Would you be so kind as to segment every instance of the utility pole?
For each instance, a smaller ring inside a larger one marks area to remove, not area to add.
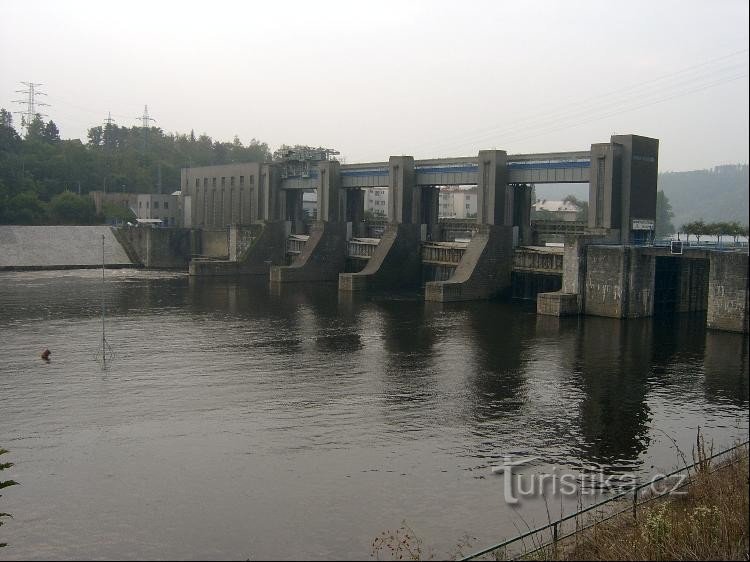
[[[49,106],[50,104],[38,101],[36,98],[42,95],[46,96],[47,94],[37,89],[44,84],[29,82],[20,82],[27,88],[23,90],[16,90],[16,93],[21,93],[25,95],[25,99],[13,100],[13,103],[22,104],[26,106],[26,110],[13,112],[21,116],[21,126],[26,128],[26,132],[28,135],[28,128],[37,114],[41,117],[46,117],[46,114],[37,113],[37,106]]]
[[[148,107],[146,104],[144,107],[144,111],[143,115],[137,118],[141,121],[141,126],[144,128],[150,128],[150,122],[152,121],[156,122],[156,120],[150,117],[148,111]]]
[[[147,139],[148,131],[151,126],[150,122],[153,121],[155,124],[156,120],[149,116],[148,110],[148,106],[145,104],[143,115],[137,118],[141,121],[141,126],[143,130],[143,150],[145,153],[147,146]]]

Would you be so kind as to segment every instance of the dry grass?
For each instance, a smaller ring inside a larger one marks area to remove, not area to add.
[[[713,467],[700,436],[694,455],[699,465],[692,473],[684,494],[655,500],[639,508],[635,521],[630,513],[623,514],[564,541],[557,550],[560,559],[571,560],[748,560],[748,527],[750,518],[748,510],[749,472],[747,447],[738,449],[720,465]],[[552,549],[538,553],[540,558],[554,559]]]
[[[747,444],[722,457],[721,464],[711,460],[713,450],[706,446],[699,431],[693,454],[695,467],[689,471],[689,478],[680,490],[681,494],[656,497],[640,496],[636,519],[630,510],[599,523],[585,515],[571,521],[580,531],[551,545],[542,546],[543,537],[533,538],[526,547],[527,556],[520,553],[521,559],[552,560],[750,560],[748,533],[750,521],[748,495],[750,491],[750,467]],[[372,543],[371,556],[378,560],[431,560],[436,558],[434,552],[425,548],[423,542],[405,522],[399,529],[384,531]],[[462,559],[470,550],[474,539],[466,535],[454,553],[438,557],[442,559]],[[506,559],[513,554],[500,548],[480,558],[499,560]],[[604,517],[606,513],[600,512],[593,517]]]

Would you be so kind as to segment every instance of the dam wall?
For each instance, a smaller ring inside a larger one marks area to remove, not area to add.
[[[102,235],[104,239],[104,262],[107,267],[131,267],[135,265],[122,245],[116,238],[111,228],[107,226],[0,226],[0,270],[58,269],[102,267]]]

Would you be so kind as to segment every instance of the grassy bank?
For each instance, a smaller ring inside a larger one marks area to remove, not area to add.
[[[748,533],[750,521],[748,496],[750,492],[750,467],[747,444],[715,456],[706,447],[699,432],[693,456],[694,465],[690,466],[685,480],[665,480],[658,493],[649,495],[647,486],[640,490],[637,505],[633,508],[631,499],[615,500],[603,510],[589,511],[566,520],[573,529],[559,528],[560,540],[553,544],[551,526],[527,533],[527,539],[517,543],[521,551],[506,544],[479,556],[479,560],[500,560],[509,558],[528,560],[750,560]],[[372,557],[378,560],[408,560],[461,559],[475,549],[474,540],[467,536],[457,546],[454,552],[437,556],[405,522],[399,529],[382,533],[372,542]]]
[[[542,559],[591,560],[748,560],[748,527],[750,519],[748,508],[749,476],[748,449],[744,446],[734,452],[720,464],[714,465],[702,449],[697,454],[698,466],[691,474],[682,494],[656,499],[638,508],[637,517],[628,512],[595,526],[560,543],[556,549],[549,547],[536,554]]]

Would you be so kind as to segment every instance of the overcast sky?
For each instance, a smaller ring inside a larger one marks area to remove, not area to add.
[[[660,138],[660,170],[687,170],[748,161],[748,0],[697,1],[465,2],[324,2],[60,2],[3,0],[0,24],[0,106],[19,111],[21,81],[43,83],[45,113],[58,124],[63,138],[86,138],[87,128],[103,123],[109,111],[119,125],[134,126],[146,103],[157,125],[168,132],[205,132],[217,140],[263,140],[273,149],[282,143],[318,145],[339,149],[347,162],[381,161],[394,154],[410,154],[418,158],[471,155],[484,148],[499,148],[512,153],[587,150],[593,142],[607,142],[611,134],[635,133]]]

